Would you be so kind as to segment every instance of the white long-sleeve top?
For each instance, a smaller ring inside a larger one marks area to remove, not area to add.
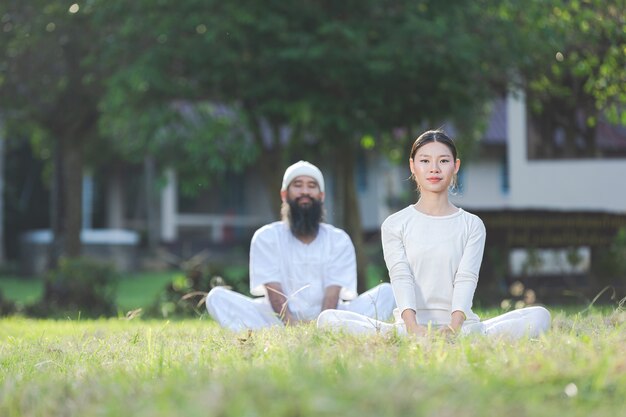
[[[440,325],[449,324],[452,312],[459,310],[465,314],[467,323],[479,321],[478,317],[471,309],[483,255],[486,233],[484,225],[479,217],[460,209],[454,214],[443,216],[430,216],[418,211],[412,205],[386,218],[381,227],[383,251],[397,305],[395,316],[398,321],[404,309],[412,309],[416,311],[418,323]]]

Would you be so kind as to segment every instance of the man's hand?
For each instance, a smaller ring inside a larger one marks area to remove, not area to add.
[[[332,285],[325,288],[324,296],[321,309],[323,311],[329,309],[336,309],[338,305],[340,292],[342,286]]]
[[[271,306],[274,311],[285,324],[286,325],[292,325],[297,323],[298,321],[288,308],[287,299],[286,295],[283,293],[282,286],[278,283],[267,283],[265,286],[267,291],[267,295]]]
[[[281,319],[285,325],[290,326],[296,325],[300,323],[300,320],[299,320],[290,312],[288,308],[286,308],[283,315],[279,315]]]

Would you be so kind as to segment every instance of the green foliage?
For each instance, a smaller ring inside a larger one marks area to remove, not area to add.
[[[277,0],[261,3],[248,0],[222,2],[213,0],[108,2],[93,0],[74,8],[41,0],[34,2],[8,2],[1,7],[4,35],[1,41],[0,87],[5,91],[3,105],[35,127],[64,98],[76,97],[82,105],[75,111],[57,115],[59,120],[75,126],[85,100],[99,104],[99,127],[114,146],[96,146],[95,157],[112,148],[133,161],[148,153],[181,171],[185,189],[190,191],[213,173],[250,165],[261,153],[284,145],[286,135],[295,147],[315,138],[325,152],[333,152],[339,140],[356,146],[365,136],[367,148],[374,144],[395,154],[424,127],[437,127],[445,120],[453,120],[461,127],[460,142],[473,142],[481,130],[486,111],[482,106],[519,75],[536,96],[535,105],[546,106],[550,97],[591,99],[595,107],[604,108],[611,119],[623,119],[624,85],[624,26],[622,1],[489,1],[347,1],[336,3],[306,1],[291,3]],[[227,106],[231,113],[227,116],[215,114],[216,103]],[[80,61],[67,60],[76,54]],[[597,117],[589,113],[590,124]]]
[[[608,121],[613,124],[623,124],[626,120],[626,71],[626,22],[623,11],[626,6],[624,0],[592,0],[580,1],[558,0],[511,2],[510,12],[514,15],[513,19],[520,28],[520,42],[524,43],[526,51],[519,74],[527,91],[531,119],[539,137],[537,143],[530,146],[531,157],[597,157],[602,154],[596,143],[596,129],[599,122]],[[561,145],[552,144],[556,132],[561,135]]]
[[[26,310],[37,315],[79,314],[86,317],[108,316],[116,314],[115,298],[117,287],[118,277],[111,265],[92,260],[88,258],[62,258],[57,269],[49,272],[45,279],[45,287],[42,300]]]
[[[206,313],[204,300],[209,291],[216,286],[226,286],[240,293],[247,294],[249,289],[248,278],[248,267],[232,263],[227,264],[217,261],[208,261],[205,253],[200,253],[180,264],[180,272],[172,276],[170,282],[163,288],[154,301],[145,311],[145,315],[149,317],[196,317]]]
[[[142,161],[146,154],[153,155],[162,167],[174,167],[183,193],[192,196],[201,190],[215,184],[216,180],[228,172],[239,172],[258,156],[258,152],[243,127],[243,123],[236,108],[228,109],[207,102],[197,103],[182,100],[168,104],[152,103],[138,109],[130,106],[122,113],[116,111],[121,104],[111,100],[111,94],[104,98],[101,108],[105,111],[100,121],[101,130],[110,137],[124,137],[128,140],[114,142],[113,146],[126,160],[137,163]]]
[[[2,34],[0,38],[0,107],[3,119],[7,120],[8,138],[17,134],[31,135],[42,156],[54,163],[55,169],[52,204],[50,212],[54,218],[51,224],[58,224],[63,230],[55,230],[54,250],[50,253],[54,260],[61,254],[76,256],[80,255],[81,185],[80,177],[83,173],[85,148],[99,149],[97,162],[110,155],[97,131],[98,105],[107,75],[96,59],[107,34],[105,28],[92,26],[92,14],[99,2],[69,3],[34,0],[29,2],[11,1],[0,3]]]
[[[100,34],[90,23],[94,2],[88,2],[77,9],[69,7],[66,3],[51,2],[43,0],[36,0],[28,2],[3,2],[0,8],[2,20],[3,35],[0,39],[0,103],[10,128],[20,131],[25,131],[57,141],[64,140],[83,142],[96,140],[91,129],[95,120],[96,106],[105,76],[97,62],[86,59],[100,47]]]
[[[596,109],[606,109],[606,114],[613,123],[619,124],[623,118],[626,95],[626,75],[624,71],[626,64],[626,21],[624,17],[623,10],[626,5],[623,0],[602,1],[598,0],[576,1],[551,0],[548,4],[544,1],[523,5],[529,19],[529,28],[543,27],[542,35],[549,34],[542,44],[533,39],[537,46],[536,53],[542,54],[541,58],[536,56],[534,64],[539,66],[540,72],[534,71],[540,77],[532,77],[530,86],[534,94],[540,97],[554,97],[573,98],[580,102],[588,97]],[[587,122],[594,123],[593,119]]]
[[[396,336],[351,336],[317,330],[312,326],[266,330],[249,333],[231,333],[206,320],[148,321],[118,319],[43,321],[16,318],[0,320],[0,344],[2,371],[0,375],[0,414],[6,417],[63,415],[68,417],[105,415],[162,416],[240,416],[244,415],[299,416],[344,416],[348,417],[433,415],[476,416],[621,416],[626,394],[626,314],[619,308],[602,313],[594,310],[588,313],[553,311],[552,331],[538,339],[513,342],[505,339],[470,337],[450,341],[437,338],[414,339]]]
[[[593,274],[595,279],[595,283],[598,288],[607,285],[612,285],[620,287],[626,287],[626,228],[621,228],[616,235],[614,240],[610,247],[594,252],[594,258],[592,263],[593,267]]]
[[[166,0],[158,2],[139,1],[123,5],[100,5],[94,21],[117,27],[111,34],[102,63],[113,71],[102,105],[101,128],[111,136],[128,138],[117,145],[134,155],[149,151],[183,172],[183,179],[196,180],[208,170],[217,172],[244,167],[258,157],[285,147],[296,155],[310,143],[318,144],[318,152],[335,154],[340,143],[355,151],[360,143],[368,149],[401,149],[404,155],[407,141],[425,126],[435,127],[453,118],[462,129],[461,142],[472,143],[486,113],[483,104],[503,90],[520,54],[515,29],[499,12],[507,2],[417,1],[351,1],[336,3],[271,1],[262,3],[246,0],[224,2],[194,0],[181,3]],[[225,118],[215,117],[217,103],[232,113]],[[180,105],[192,112],[181,116]]]
[[[100,64],[110,69],[113,74],[108,80],[106,93],[100,103],[102,113],[99,124],[101,132],[112,138],[125,138],[111,142],[114,148],[129,161],[139,162],[147,154],[155,157],[161,167],[175,168],[183,194],[192,195],[218,181],[226,172],[239,172],[258,158],[258,149],[251,137],[236,97],[224,99],[200,84],[199,79],[215,72],[206,62],[208,52],[196,39],[201,35],[201,21],[211,7],[196,1],[180,3],[162,1],[157,3],[137,1],[132,3],[111,5],[103,3],[93,19],[100,24],[115,28],[104,51]],[[151,13],[144,13],[147,7]]]
[[[16,310],[16,307],[14,302],[6,298],[5,297],[2,290],[0,288],[0,317],[13,314]]]

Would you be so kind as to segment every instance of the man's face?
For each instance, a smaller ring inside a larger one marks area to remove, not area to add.
[[[322,206],[324,197],[324,193],[320,191],[319,185],[313,178],[306,176],[299,176],[293,180],[286,191],[280,192],[284,203],[282,208],[287,210],[283,212],[283,218],[288,221],[292,232],[296,237],[311,236],[316,236],[319,229],[319,225],[323,217],[323,210]]]
[[[323,202],[324,198],[324,193],[320,191],[319,185],[314,178],[307,176],[297,176],[291,183],[283,194],[283,201],[294,201],[301,207],[307,207],[311,205],[313,199]]]

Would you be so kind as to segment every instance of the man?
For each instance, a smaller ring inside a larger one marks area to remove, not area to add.
[[[315,320],[322,311],[328,309],[340,309],[356,312],[381,321],[391,317],[395,303],[390,284],[384,283],[355,298],[356,292],[356,264],[354,247],[348,235],[342,230],[323,222],[324,180],[322,173],[317,167],[305,161],[300,161],[287,168],[284,175],[280,194],[282,199],[281,220],[264,226],[255,232],[251,242],[250,255],[250,293],[261,298],[252,299],[222,287],[213,288],[206,298],[206,307],[211,317],[222,326],[235,331],[273,326],[293,325]]]

